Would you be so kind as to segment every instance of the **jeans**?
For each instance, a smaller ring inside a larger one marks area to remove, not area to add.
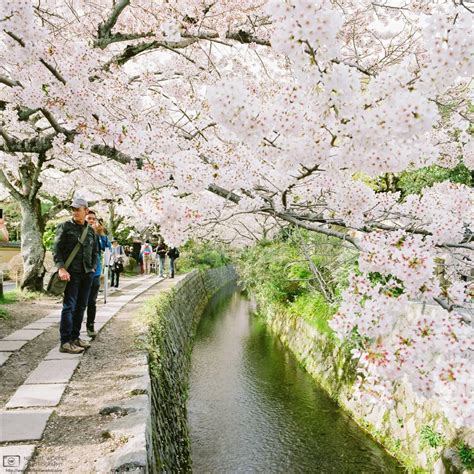
[[[159,276],[162,277],[163,277],[164,273],[165,261],[165,257],[163,256],[158,256],[159,268]]]
[[[87,327],[93,327],[95,321],[96,311],[96,303],[98,294],[100,287],[100,275],[94,276],[88,301],[87,310]]]
[[[170,256],[169,260],[170,268],[170,278],[174,278],[175,268],[175,263],[174,265],[175,259],[176,258],[171,258]]]
[[[150,253],[149,255],[145,255],[143,256],[144,264],[144,270],[146,275],[150,274],[150,267],[152,259],[152,255]]]
[[[118,288],[119,284],[119,282],[120,272],[114,271],[116,270],[111,270],[111,287],[114,287]]]
[[[70,272],[70,280],[67,285],[64,293],[63,306],[61,314],[60,331],[61,344],[74,341],[79,337],[84,314],[87,305],[92,283],[94,276],[94,272],[84,273]]]

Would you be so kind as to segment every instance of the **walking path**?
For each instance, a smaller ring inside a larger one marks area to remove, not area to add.
[[[4,406],[0,408],[0,472],[22,472],[33,454],[37,443],[41,439],[48,420],[54,409],[60,402],[64,392],[74,372],[80,363],[84,353],[78,354],[60,353],[58,344],[49,351],[44,358],[17,389]],[[132,278],[114,294],[110,295],[107,304],[98,304],[95,328],[97,332],[127,304],[149,288],[161,281],[154,275]],[[12,354],[21,350],[54,325],[59,323],[60,305],[49,314],[0,340],[0,366],[4,364]],[[85,322],[82,331],[85,333]],[[81,338],[89,339],[81,334]],[[126,290],[125,295],[121,290]]]

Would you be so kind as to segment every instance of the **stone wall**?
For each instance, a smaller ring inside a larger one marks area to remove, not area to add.
[[[148,449],[148,464],[150,472],[191,472],[190,446],[188,434],[186,404],[191,351],[196,326],[209,299],[218,290],[226,284],[236,279],[234,267],[223,267],[202,272],[196,271],[189,274],[170,291],[151,301],[148,310],[151,314],[148,339],[148,348],[151,386],[150,409],[150,424],[147,441]]]
[[[354,381],[355,368],[349,350],[337,343],[335,339],[321,333],[301,318],[262,305],[262,310],[270,328],[295,355],[302,365],[355,420],[362,427],[384,446],[407,467],[410,472],[456,473],[464,471],[457,452],[457,446],[461,440],[472,447],[473,441],[472,429],[456,430],[441,413],[437,406],[428,401],[421,401],[415,395],[408,384],[400,384],[394,393],[395,405],[390,407],[379,404],[362,404],[356,401],[352,395],[352,385]],[[407,308],[407,320],[416,317],[422,306],[414,304]]]

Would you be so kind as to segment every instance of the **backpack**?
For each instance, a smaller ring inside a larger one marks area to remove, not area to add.
[[[148,256],[151,255],[152,251],[152,249],[150,245],[148,244],[146,244],[144,248],[143,253],[144,256]]]

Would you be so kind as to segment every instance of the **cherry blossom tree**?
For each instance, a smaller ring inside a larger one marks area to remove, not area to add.
[[[33,215],[37,189],[60,179],[87,181],[86,168],[94,178],[83,185],[97,192],[96,179],[121,197],[120,212],[141,227],[158,222],[166,239],[176,244],[204,228],[221,229],[253,229],[270,218],[344,240],[359,251],[359,262],[331,326],[341,339],[359,336],[360,392],[390,398],[392,384],[407,377],[420,395],[435,399],[450,418],[460,425],[472,422],[474,411],[465,402],[474,388],[470,361],[472,334],[458,310],[468,299],[473,246],[466,229],[473,226],[473,190],[464,184],[440,183],[405,198],[395,191],[375,192],[369,179],[436,164],[450,169],[460,162],[474,170],[472,95],[473,54],[472,10],[467,1],[313,0],[207,2],[199,0],[154,4],[147,0],[40,2],[6,0],[0,8],[2,76],[0,148],[2,167],[0,178],[15,198],[24,203],[24,216]],[[410,328],[396,327],[406,301],[437,302],[443,309],[442,318],[415,321]],[[30,190],[15,183],[16,170],[36,169]],[[443,266],[446,281],[439,283],[439,265]]]

